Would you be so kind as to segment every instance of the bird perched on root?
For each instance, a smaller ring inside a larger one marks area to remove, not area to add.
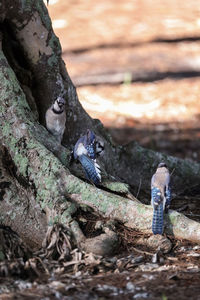
[[[79,161],[81,164],[85,172],[87,179],[89,180],[96,185],[98,185],[101,181],[101,175],[100,166],[96,163],[96,158],[104,149],[103,145],[98,145],[99,142],[97,142],[95,134],[90,130],[88,129],[85,135],[79,138],[75,145],[73,152],[74,159]],[[97,152],[97,148],[99,152],[98,154]]]
[[[65,103],[65,99],[61,97],[58,97],[46,112],[45,118],[46,120],[46,126],[48,130],[51,134],[55,136],[58,142],[61,143],[63,135],[65,128],[66,118]]]
[[[170,174],[168,169],[165,163],[160,163],[157,168],[156,173],[152,176],[151,183],[151,204],[153,207],[153,211],[152,230],[153,234],[162,234],[163,232],[163,220],[164,212],[167,213],[169,208],[171,199],[170,178]]]

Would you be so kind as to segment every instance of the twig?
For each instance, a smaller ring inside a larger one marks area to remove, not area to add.
[[[155,255],[151,253],[146,251],[140,250],[134,247],[132,247],[130,248],[137,252],[143,254],[150,255],[148,256],[152,256]]]
[[[174,167],[170,175],[171,176],[172,176],[175,170],[175,169]]]
[[[137,193],[136,198],[137,199],[139,195],[141,187],[141,186],[142,181],[140,177],[140,181]]]
[[[178,258],[174,257],[165,257],[169,260],[174,261],[178,261]]]

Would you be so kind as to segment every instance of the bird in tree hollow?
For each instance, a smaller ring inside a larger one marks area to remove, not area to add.
[[[45,118],[46,120],[46,126],[48,130],[51,134],[55,136],[58,142],[61,143],[63,135],[65,128],[66,118],[65,103],[65,99],[61,98],[63,97],[58,97],[46,112]]]
[[[171,199],[170,178],[170,174],[168,169],[165,163],[160,163],[158,166],[156,171],[151,180],[151,204],[153,207],[153,211],[152,230],[153,234],[161,234],[162,236],[163,230],[163,222],[164,212],[167,213],[169,208]]]
[[[74,147],[73,154],[75,160],[78,160],[81,164],[85,172],[86,176],[86,178],[96,185],[98,185],[101,181],[101,174],[100,167],[97,163],[96,160],[97,156],[101,154],[104,150],[104,146],[97,141],[94,132],[88,129],[85,135],[79,138]]]

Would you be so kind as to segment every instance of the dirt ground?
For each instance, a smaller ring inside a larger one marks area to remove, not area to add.
[[[200,157],[199,148],[199,130],[200,108],[199,102],[200,48],[200,10],[196,1],[166,0],[111,0],[107,1],[75,0],[51,0],[49,7],[49,11],[53,21],[54,29],[62,44],[63,54],[69,73],[77,89],[81,103],[91,116],[99,118],[110,131],[116,143],[124,144],[134,139],[144,146],[170,154],[199,161]]]
[[[121,144],[134,140],[138,141],[143,146],[169,154],[198,161],[200,160],[200,76],[200,10],[196,1],[170,0],[118,0],[100,1],[84,0],[69,1],[61,0],[49,6],[49,11],[52,18],[55,31],[60,38],[63,49],[63,57],[65,61],[70,75],[77,88],[79,98],[83,106],[92,117],[100,119],[110,132],[115,142]],[[184,274],[191,262],[189,258],[183,270],[176,268],[176,262],[171,260],[170,264],[178,278],[174,277],[169,269],[147,273],[143,272],[130,272],[126,275],[106,277],[106,284],[122,287],[126,284],[124,279],[128,276],[133,284],[137,286],[139,281],[144,289],[137,294],[123,295],[124,299],[176,299],[200,298],[200,278],[199,273]],[[199,197],[192,199],[189,205],[196,207],[196,211],[191,211],[192,207],[188,207],[186,214],[192,217],[196,214],[199,221]],[[59,20],[65,20],[64,27],[59,28]],[[173,208],[181,208],[178,198]],[[102,299],[110,296],[105,293],[101,295]],[[122,299],[122,294],[115,298]],[[94,279],[96,285],[98,280]]]
[[[138,141],[143,146],[169,154],[198,161],[200,160],[200,23],[200,2],[196,0],[74,0],[49,0],[48,10],[52,19],[53,27],[61,42],[64,58],[69,74],[77,88],[79,98],[83,106],[92,117],[100,119],[110,132],[115,143],[124,144],[132,140]],[[45,271],[37,273],[34,260],[26,271],[19,271],[19,262],[12,267],[16,270],[9,277],[0,276],[0,299],[71,299],[159,299],[163,300],[180,299],[200,299],[200,246],[189,244],[184,241],[176,241],[169,237],[173,246],[171,252],[160,256],[149,249],[134,246],[136,233],[123,229],[120,237],[125,240],[123,248],[111,258],[103,259],[94,258],[92,264],[79,267],[74,273],[66,268],[62,263],[52,262],[50,275]],[[200,221],[200,191],[195,191],[186,205],[186,215]],[[172,206],[176,209],[182,209],[183,204],[178,200]],[[0,268],[2,274],[7,267],[1,263]],[[43,262],[44,266],[49,262]]]

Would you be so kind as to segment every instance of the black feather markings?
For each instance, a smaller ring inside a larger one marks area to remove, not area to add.
[[[82,166],[83,167],[86,174],[87,179],[91,181],[96,185],[98,185],[101,181],[100,168],[96,163],[95,161],[91,159],[86,155],[82,154],[84,155],[79,156],[78,158]]]

